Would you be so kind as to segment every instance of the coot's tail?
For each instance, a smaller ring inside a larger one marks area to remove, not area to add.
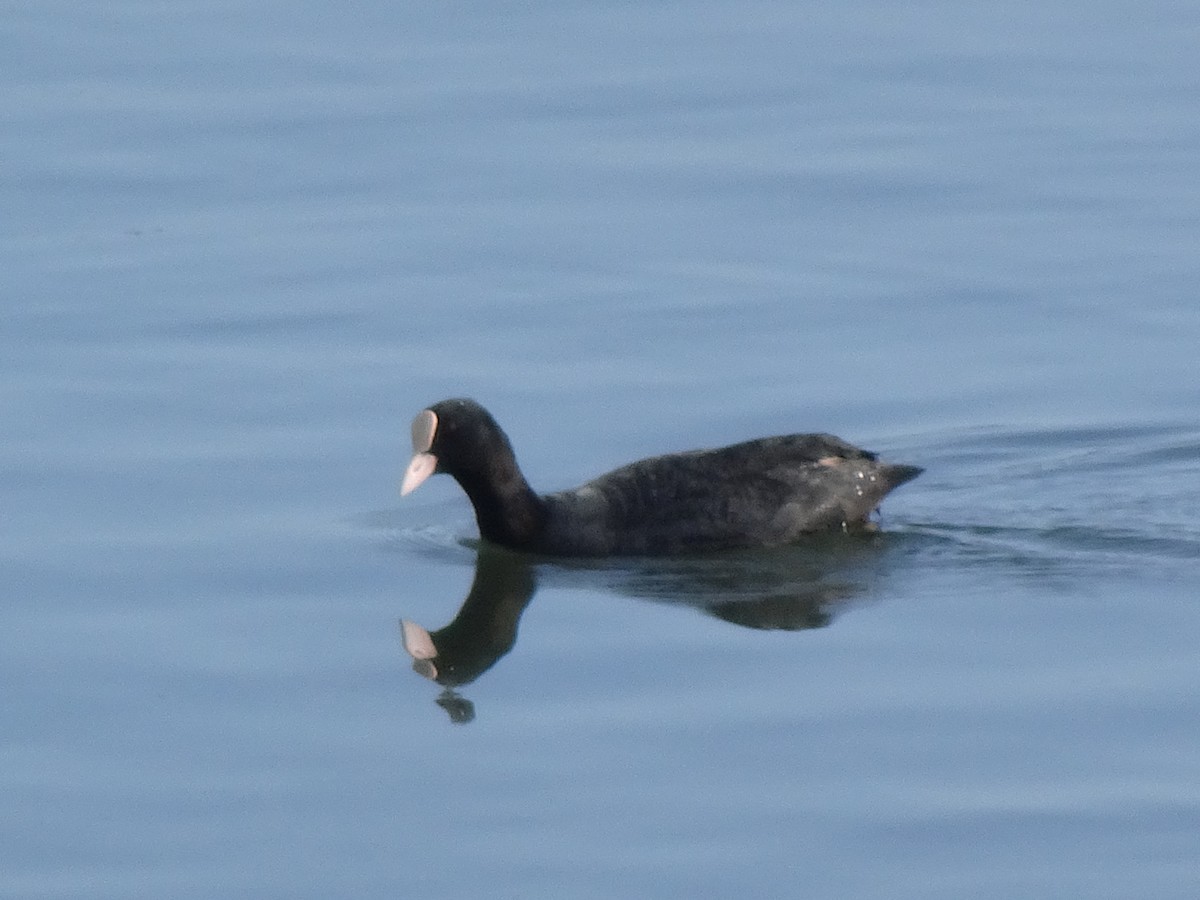
[[[889,491],[915,478],[924,471],[922,467],[898,464],[887,464],[880,467],[880,471],[885,480]]]

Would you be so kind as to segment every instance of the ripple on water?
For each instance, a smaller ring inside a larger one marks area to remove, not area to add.
[[[932,436],[911,452],[929,467],[925,476],[904,499],[903,517],[892,525],[924,539],[926,548],[943,562],[957,558],[970,565],[985,561],[1013,565],[1025,571],[1061,571],[1168,566],[1200,559],[1200,532],[1193,514],[1200,496],[1200,433],[1194,426],[1158,425],[1064,428],[1014,431],[990,430]]]

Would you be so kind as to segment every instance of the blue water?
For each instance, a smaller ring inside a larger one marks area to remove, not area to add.
[[[6,127],[0,130],[0,564],[8,590],[0,611],[0,897],[518,897],[1190,898],[1200,880],[1199,446],[1200,10],[1183,3],[690,4],[494,5],[118,2],[96,5],[47,0],[7,11],[0,79]],[[879,536],[677,562],[533,563],[479,552],[467,502],[446,478],[398,498],[411,417],[432,400],[475,395],[502,421],[536,487],[565,488],[637,457],[791,431],[826,430],[927,471],[884,503]],[[436,684],[412,670],[399,621],[444,629],[471,594],[460,667]]]

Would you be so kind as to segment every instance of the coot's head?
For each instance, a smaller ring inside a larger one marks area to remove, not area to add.
[[[408,495],[434,473],[449,473],[461,482],[483,477],[500,461],[512,461],[512,450],[507,438],[488,411],[475,401],[461,398],[441,401],[420,412],[414,419],[412,425],[413,456],[402,480],[401,495]]]

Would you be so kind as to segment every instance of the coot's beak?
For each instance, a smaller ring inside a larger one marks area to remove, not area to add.
[[[405,496],[414,490],[436,471],[437,459],[432,453],[424,452],[417,452],[412,458],[403,478],[400,490],[401,496]]]
[[[437,415],[431,410],[425,409],[414,418],[411,429],[412,441],[414,454],[406,471],[402,482],[400,492],[402,496],[409,494],[435,472],[437,467],[437,457],[430,452],[438,425]]]

